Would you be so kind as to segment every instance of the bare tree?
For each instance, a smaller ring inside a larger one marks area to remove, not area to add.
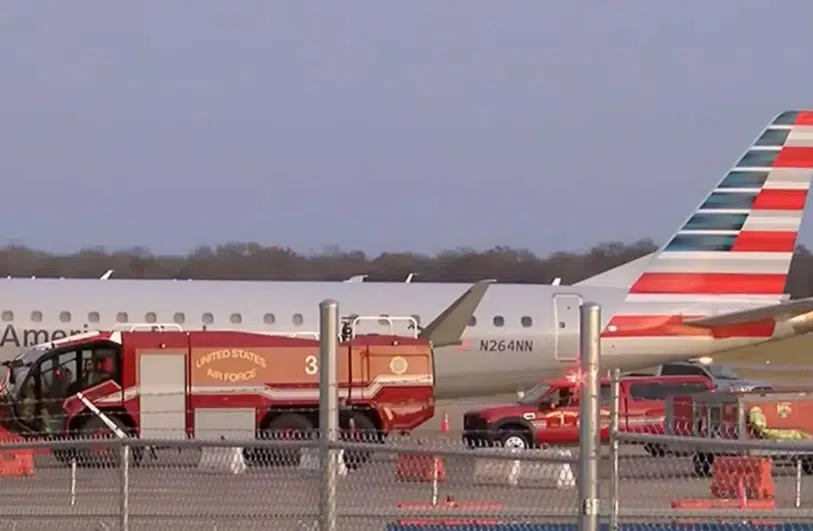
[[[464,248],[445,251],[433,256],[404,252],[369,256],[358,250],[345,251],[335,246],[327,247],[322,254],[304,255],[286,247],[264,246],[257,243],[228,242],[214,247],[200,247],[185,255],[154,255],[142,247],[114,251],[98,248],[85,249],[71,255],[58,255],[17,245],[0,249],[0,275],[17,277],[54,277],[97,278],[109,269],[114,269],[114,278],[147,278],[271,280],[343,280],[355,275],[366,274],[368,281],[403,281],[411,273],[418,273],[414,282],[471,281],[486,278],[494,278],[502,282],[525,283],[549,283],[558,276],[565,283],[573,283],[654,251],[656,247],[651,240],[642,240],[631,244],[620,242],[603,242],[584,252],[557,252],[547,256],[538,256],[526,249],[515,249],[502,246],[483,251]],[[796,251],[786,288],[795,298],[813,296],[813,254],[801,245]]]

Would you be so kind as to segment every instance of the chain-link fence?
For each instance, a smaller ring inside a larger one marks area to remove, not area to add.
[[[654,521],[775,522],[809,522],[813,517],[813,440],[783,441],[752,439],[708,438],[693,436],[647,434],[619,431],[617,453],[610,449],[608,459],[602,460],[605,467],[602,475],[609,485],[618,484],[617,495],[609,499],[611,508],[617,503],[616,515],[619,522],[649,520]]]
[[[3,443],[2,455],[33,456],[33,470],[0,476],[0,529],[34,530],[91,529],[166,530],[176,529],[317,530],[322,506],[320,499],[324,479],[317,439],[248,441],[152,440],[134,439]],[[337,529],[383,529],[389,524],[416,524],[432,520],[487,523],[496,521],[557,522],[572,523],[576,515],[575,461],[570,452],[555,450],[512,452],[500,449],[472,449],[457,440],[437,436],[426,438],[405,437],[383,443],[337,442],[330,447],[339,460],[335,482]]]
[[[158,529],[243,529],[316,530],[323,515],[324,472],[317,435],[300,440],[99,439],[4,443],[0,447],[3,464],[0,480],[0,529],[34,530],[101,529],[153,530]],[[335,482],[337,529],[381,529],[440,522],[489,524],[501,522],[573,525],[581,511],[576,486],[579,464],[579,448],[524,450],[473,447],[454,433],[425,435],[415,434],[365,442],[358,433],[355,441],[344,440],[329,445],[338,459]],[[633,523],[654,529],[677,522],[797,522],[813,520],[813,441],[735,440],[619,431],[616,435],[618,449],[603,446],[599,482],[601,520],[627,526]],[[711,470],[725,459],[730,460],[728,475],[736,479],[725,484]],[[33,468],[10,466],[12,456],[32,456]],[[708,499],[726,499],[727,503],[708,504]],[[760,456],[771,453],[773,458],[760,462]]]

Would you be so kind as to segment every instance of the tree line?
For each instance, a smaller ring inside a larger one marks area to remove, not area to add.
[[[257,243],[232,243],[200,247],[185,255],[156,255],[142,247],[113,251],[102,248],[85,249],[73,254],[56,254],[16,245],[0,249],[0,275],[17,277],[97,278],[112,268],[114,278],[148,279],[281,280],[344,280],[356,275],[368,275],[366,281],[404,281],[410,273],[415,273],[414,282],[474,281],[490,277],[504,283],[549,283],[559,276],[564,284],[574,283],[654,251],[657,246],[650,240],[641,240],[633,243],[613,242],[601,243],[583,252],[558,252],[545,256],[539,256],[528,250],[498,246],[484,251],[465,248],[445,251],[432,255],[407,252],[391,253],[370,256],[360,251],[345,251],[333,246],[321,253],[305,255],[286,247],[264,246]],[[813,296],[813,255],[805,246],[799,246],[796,250],[786,290],[795,297]]]

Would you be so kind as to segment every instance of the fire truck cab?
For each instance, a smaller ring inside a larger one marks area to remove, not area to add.
[[[126,433],[143,438],[266,438],[278,433],[309,432],[318,428],[319,384],[319,344],[318,340],[236,331],[188,331],[160,329],[155,331],[107,331],[81,334],[29,350],[6,364],[8,369],[5,385],[6,423],[22,435],[76,437],[111,432],[102,419],[91,411],[88,401]],[[373,432],[379,439],[388,433],[410,431],[434,415],[434,362],[432,342],[425,338],[387,335],[361,335],[340,343],[337,352],[341,423],[347,427],[351,418],[356,429]]]

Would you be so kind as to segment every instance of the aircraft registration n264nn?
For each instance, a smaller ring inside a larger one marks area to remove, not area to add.
[[[813,330],[813,299],[789,301],[783,294],[813,172],[813,111],[784,111],[773,120],[659,251],[573,285],[491,285],[474,310],[460,343],[439,347],[436,356],[437,397],[475,396],[515,390],[535,384],[540,377],[558,375],[576,365],[579,347],[579,306],[586,300],[602,305],[602,368],[638,369],[670,361],[711,354],[743,346],[786,338]],[[27,346],[89,329],[108,328],[117,323],[174,323],[188,329],[213,328],[306,333],[318,330],[318,302],[329,297],[339,301],[341,315],[410,316],[427,324],[468,287],[458,283],[403,283],[33,279],[8,279],[2,282],[0,357],[8,359]],[[373,332],[386,332],[393,321],[373,321]],[[400,327],[395,320],[395,333],[408,333]]]

